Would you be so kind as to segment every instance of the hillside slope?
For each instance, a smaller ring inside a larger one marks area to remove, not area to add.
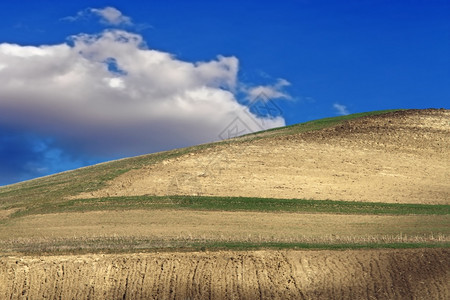
[[[450,110],[429,110],[399,111],[316,121],[259,133],[221,142],[115,161],[0,188],[0,253],[27,253],[58,252],[137,251],[155,249],[203,248],[213,249],[258,247],[316,248],[389,247],[445,247],[449,243],[450,187],[449,173],[450,141]]]
[[[118,160],[0,188],[0,299],[42,298],[137,299],[335,299],[343,298],[376,299],[414,298],[423,299],[449,299],[450,225],[450,111],[429,109],[388,112],[374,112],[320,120],[257,133],[221,142]]]
[[[428,110],[400,111],[354,119],[321,130],[284,134],[280,134],[284,129],[260,134],[260,139],[244,140],[238,143],[225,144],[188,153],[180,157],[166,159],[155,164],[143,166],[120,175],[98,191],[80,194],[75,198],[92,198],[116,196],[145,195],[186,195],[279,198],[346,200],[372,202],[449,204],[450,194],[450,110]]]

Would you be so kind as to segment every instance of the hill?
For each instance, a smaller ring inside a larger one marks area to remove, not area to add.
[[[325,200],[341,200],[373,202],[448,204],[450,186],[447,180],[449,173],[450,138],[449,133],[449,112],[427,109],[426,111],[402,111],[355,119],[317,131],[294,132],[299,126],[253,135],[259,139],[240,139],[240,143],[223,144],[190,152],[180,157],[166,159],[156,164],[144,166],[126,173],[109,182],[106,187],[95,192],[80,194],[79,198],[140,195],[192,195],[242,197],[287,198]]]
[[[5,251],[47,251],[51,249],[116,249],[117,240],[122,240],[122,247],[146,249],[193,246],[219,248],[229,243],[246,241],[251,244],[284,243],[340,244],[359,243],[370,235],[375,243],[420,241],[447,241],[450,185],[449,177],[450,137],[450,110],[427,109],[374,112],[320,120],[253,134],[225,141],[110,162],[0,188],[0,244]],[[308,230],[296,230],[299,212],[304,215],[302,226]],[[154,223],[144,222],[151,217]],[[198,224],[192,224],[192,219],[198,220]],[[233,227],[227,222],[234,219]],[[183,213],[174,215],[175,210]]]
[[[0,298],[18,294],[30,297],[96,298],[101,297],[126,299],[143,298],[277,298],[281,299],[336,298],[352,295],[357,298],[382,298],[415,297],[448,298],[450,229],[450,111],[442,109],[373,112],[319,120],[257,133],[225,141],[114,161],[0,188],[0,256]]]

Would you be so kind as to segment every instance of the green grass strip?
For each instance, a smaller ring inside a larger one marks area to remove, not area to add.
[[[353,250],[362,249],[403,249],[426,248],[450,248],[450,243],[367,243],[359,244],[343,243],[339,244],[323,243],[289,243],[267,242],[262,243],[240,242],[215,242],[211,243],[192,244],[188,246],[200,251],[211,250],[249,250],[270,249],[283,250],[281,249],[316,250],[346,250],[355,249]]]
[[[143,209],[164,209],[187,210],[226,211],[282,212],[322,213],[345,214],[397,215],[450,215],[450,205],[408,204],[342,201],[322,200],[283,199],[239,197],[181,196],[126,196],[124,197],[114,197],[70,200],[56,203],[52,202],[31,205],[14,213],[11,217],[19,217],[27,215],[66,212],[80,212],[104,210]]]
[[[11,250],[12,253],[24,255],[54,255],[106,253],[112,254],[123,253],[141,253],[145,252],[149,253],[156,252],[193,252],[216,251],[244,251],[267,250],[332,250],[336,251],[343,250],[363,250],[392,249],[408,249],[431,248],[441,249],[450,248],[450,243],[425,243],[421,242],[415,243],[362,243],[358,244],[346,243],[335,244],[329,243],[290,243],[268,242],[257,243],[247,242],[197,242],[193,243],[175,243],[174,245],[166,246],[157,245],[153,246],[142,246],[134,243],[113,244],[107,246],[103,245],[91,245],[88,247],[83,247],[75,245],[62,243],[58,245],[29,245],[18,247]],[[7,251],[3,253],[0,252],[0,257],[9,255]]]

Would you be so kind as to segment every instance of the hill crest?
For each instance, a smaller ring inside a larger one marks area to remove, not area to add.
[[[281,198],[347,200],[355,201],[447,204],[450,192],[448,177],[450,149],[450,111],[443,109],[406,110],[348,120],[323,129],[303,132],[299,129],[302,125],[293,126],[246,136],[210,147],[200,148],[180,156],[166,159],[128,171],[109,182],[104,189],[80,194],[75,198],[91,198],[118,196],[159,195],[184,195]]]

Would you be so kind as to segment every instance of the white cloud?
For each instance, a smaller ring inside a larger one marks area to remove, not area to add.
[[[219,56],[214,61],[190,62],[180,60],[168,53],[147,48],[141,36],[120,30],[110,30],[97,35],[82,34],[72,37],[73,44],[32,47],[4,43],[0,45],[0,83],[0,125],[10,126],[54,138],[63,148],[94,155],[132,155],[217,140],[225,128],[237,117],[252,131],[260,130],[260,124],[264,124],[264,129],[286,125],[283,117],[265,118],[256,116],[236,100],[234,90],[238,84],[237,79],[239,63],[237,58]],[[287,81],[281,80],[266,90],[270,96],[289,98],[279,89],[288,85]],[[109,70],[108,65],[112,60],[121,72]]]
[[[334,105],[333,103],[333,108],[336,110],[337,114],[342,115],[348,115],[350,113],[345,105],[340,104],[336,103]]]
[[[88,10],[84,10],[77,12],[78,13],[74,16],[67,16],[60,19],[60,21],[74,22],[86,17],[88,14]]]
[[[117,9],[113,7],[106,7],[101,9],[91,8],[90,11],[100,17],[102,22],[112,25],[131,25],[132,23],[131,18],[122,14],[122,12]]]
[[[72,22],[77,21],[81,19],[87,18],[90,16],[94,15],[100,18],[100,20],[103,24],[116,26],[123,25],[134,25],[130,17],[124,15],[121,11],[113,7],[109,6],[102,8],[90,8],[80,11],[74,16],[68,16],[61,19],[61,20],[66,21]]]
[[[122,78],[115,77],[113,78],[105,78],[105,80],[110,87],[112,88],[123,89],[125,88],[125,86],[124,82]]]
[[[258,98],[270,100],[268,99],[291,99],[290,95],[283,91],[283,87],[290,86],[290,82],[284,79],[279,78],[275,84],[271,85],[262,85],[254,87],[248,88],[246,90],[247,96],[251,102]]]
[[[50,54],[44,48],[40,48],[28,46],[21,46],[14,44],[3,44],[2,51],[3,54],[18,57],[25,58],[35,56],[44,56]]]

